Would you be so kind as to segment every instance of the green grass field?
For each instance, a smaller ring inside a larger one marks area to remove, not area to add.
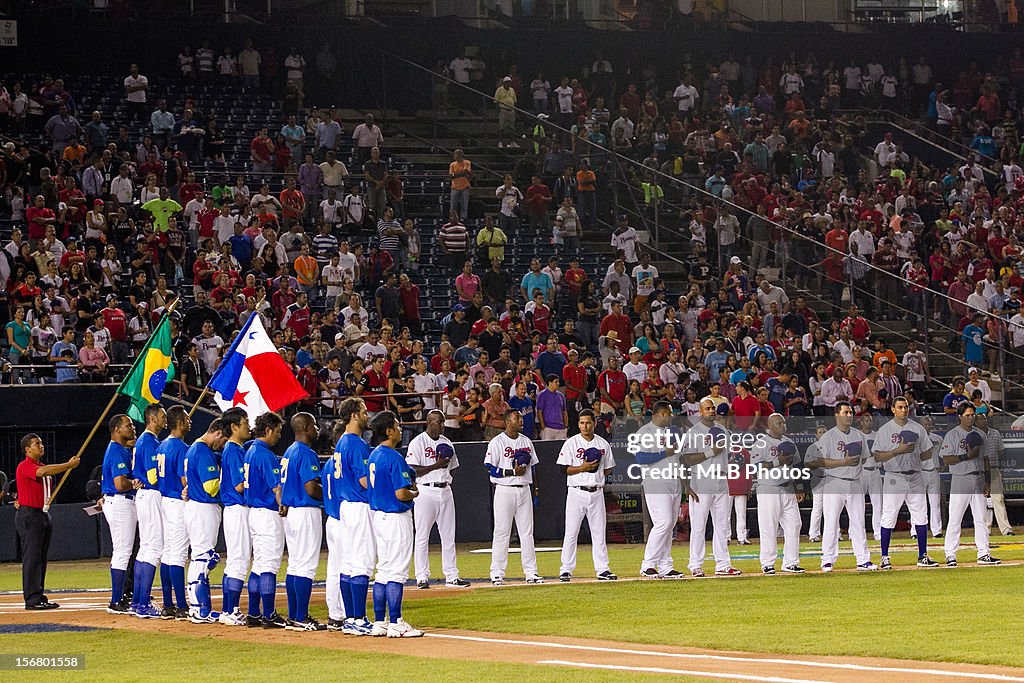
[[[760,577],[756,546],[731,546],[736,566],[755,576],[726,579],[573,584],[517,587],[487,588],[444,595],[443,587],[431,588],[445,599],[410,600],[405,611],[409,622],[424,628],[454,628],[536,635],[572,635],[628,642],[795,654],[828,654],[1024,666],[1024,650],[1008,646],[996,634],[1012,634],[1024,628],[1024,617],[1016,607],[1016,596],[1024,579],[1024,566],[944,569],[803,576]],[[50,589],[107,587],[107,564],[97,561],[51,564],[47,584]],[[612,569],[623,576],[634,576],[639,568],[643,546],[613,546],[610,551]],[[58,634],[62,652],[74,650],[103,656],[104,638],[98,634]],[[487,577],[490,555],[470,553],[471,546],[459,546],[459,566],[464,578]],[[447,679],[477,678],[481,672],[473,663],[430,662]],[[993,553],[1007,562],[1024,561],[1024,545],[993,537]],[[893,562],[899,567],[913,564],[917,556],[909,538],[894,539]],[[18,564],[0,566],[0,590],[11,591],[21,588]],[[557,576],[558,553],[538,554],[541,572],[548,577]],[[578,577],[594,576],[588,547],[580,547]],[[536,666],[521,669],[523,679],[552,680],[552,671]],[[512,554],[509,565],[510,581],[520,575],[518,555]],[[685,567],[686,546],[675,549],[676,567]],[[802,558],[804,567],[815,570],[820,562],[815,555]],[[439,554],[432,553],[432,576],[441,576]],[[841,555],[838,569],[853,568],[853,556]],[[975,551],[971,547],[960,552],[961,562],[973,562]],[[321,597],[313,615],[327,619]],[[395,671],[418,666],[405,657]],[[239,644],[242,660],[257,652]],[[131,634],[143,648],[149,635]],[[32,635],[32,641],[46,643],[49,636]],[[805,543],[803,550],[812,554],[820,548]],[[931,555],[941,559],[941,548],[934,547]],[[878,559],[877,544],[872,544],[874,560]],[[325,557],[317,577],[324,577]],[[219,584],[219,569],[213,583]]]

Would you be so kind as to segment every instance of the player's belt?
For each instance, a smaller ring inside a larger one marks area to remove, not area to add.
[[[866,466],[862,468],[866,471],[875,471],[879,469],[879,467],[878,466],[874,467],[866,467]]]
[[[922,468],[921,472],[935,472],[936,470],[936,468]]]
[[[856,477],[842,477],[834,475],[826,475],[827,478],[848,481],[857,481],[860,479]]]
[[[135,496],[135,492],[127,492],[123,493],[115,493],[110,497],[123,497],[129,500],[134,500]],[[105,496],[106,498],[106,493]]]
[[[523,488],[527,486],[523,484],[496,484],[499,486],[504,486],[512,488]]]
[[[574,486],[571,488],[575,488],[589,493],[594,493],[599,491],[604,487],[598,486]]]
[[[422,485],[436,488],[446,488],[450,485],[446,482],[440,482],[436,483],[425,483]]]
[[[917,471],[902,471],[886,470],[886,474],[894,474],[906,476],[911,476],[917,473]]]
[[[979,476],[985,473],[981,471],[971,471],[973,472],[959,473],[954,473],[953,476]]]

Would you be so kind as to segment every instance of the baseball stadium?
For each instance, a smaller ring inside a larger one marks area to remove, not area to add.
[[[813,683],[1024,680],[1021,601],[1024,561],[1024,290],[1024,42],[1013,0],[0,0],[0,672],[46,680],[399,679],[418,681],[678,680]]]

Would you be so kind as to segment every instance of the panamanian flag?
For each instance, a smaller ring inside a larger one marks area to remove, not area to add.
[[[210,389],[215,391],[214,398],[222,410],[240,406],[252,421],[264,413],[276,411],[301,399],[308,397],[308,393],[303,389],[272,342],[258,314],[253,313],[234,341],[215,372],[209,384]]]

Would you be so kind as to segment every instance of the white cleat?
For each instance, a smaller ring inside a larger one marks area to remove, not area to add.
[[[423,631],[414,628],[402,619],[399,619],[397,623],[392,623],[388,625],[386,635],[389,638],[404,638],[421,637],[424,635]]]
[[[388,635],[389,628],[387,623],[382,621],[378,621],[373,623],[371,630],[370,635],[374,637],[383,637]]]
[[[228,626],[246,626],[246,617],[239,611],[237,610],[231,613],[221,613],[218,619],[218,623]]]

